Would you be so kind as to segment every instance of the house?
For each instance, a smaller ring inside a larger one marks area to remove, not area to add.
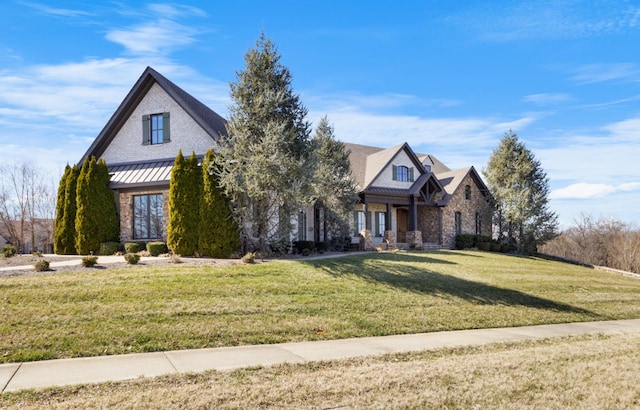
[[[488,200],[488,189],[473,166],[453,171],[448,168],[434,156],[415,153],[406,142],[387,149],[353,144],[345,144],[349,150],[353,176],[359,190],[360,203],[354,213],[353,235],[364,239],[364,249],[371,249],[382,244],[393,246],[408,244],[450,247],[455,246],[455,235],[463,233],[468,233],[491,236],[492,223],[492,210]]]
[[[168,191],[173,162],[180,149],[186,156],[194,152],[201,157],[211,148],[215,149],[226,132],[225,119],[148,66],[81,159],[80,163],[92,156],[104,159],[108,165],[111,178],[110,187],[114,192],[120,220],[120,241],[165,239],[168,216]],[[362,237],[364,248],[371,249],[378,244],[419,244],[426,243],[451,247],[456,233],[464,232],[491,235],[491,220],[486,187],[473,167],[452,171],[431,155],[416,154],[406,142],[388,149],[348,144],[353,176],[359,188],[360,200],[353,217],[353,241],[358,242]],[[298,213],[296,239],[321,241],[328,239],[322,229],[322,210],[311,208]]]

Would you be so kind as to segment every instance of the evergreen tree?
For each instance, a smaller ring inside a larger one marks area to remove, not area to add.
[[[333,127],[329,123],[326,115],[318,125],[312,142],[313,150],[313,168],[314,172],[311,184],[317,206],[325,207],[325,234],[329,233],[335,237],[343,237],[349,234],[349,219],[358,199],[355,183],[352,178],[348,151],[343,143],[335,139]]]
[[[486,168],[483,172],[487,180],[496,211],[496,226],[499,240],[506,239],[516,244],[519,253],[529,254],[535,252],[538,246],[543,244],[557,235],[557,215],[548,208],[549,181],[539,162],[518,138],[514,132],[510,131],[504,135],[499,145],[493,153]]]
[[[76,210],[76,192],[77,180],[80,172],[78,166],[74,165],[73,167],[67,166],[64,174],[60,181],[60,185],[58,190],[56,223],[54,243],[55,253],[64,255],[75,254],[75,240],[76,232],[75,228]],[[62,207],[59,206],[62,201]]]
[[[235,216],[245,238],[257,238],[259,251],[269,251],[269,242],[280,239],[279,236],[289,238],[291,229],[287,215],[294,209],[311,203],[311,198],[307,195],[311,172],[309,165],[310,145],[310,135],[309,124],[305,119],[307,111],[293,91],[290,71],[280,63],[280,57],[273,43],[262,34],[257,42],[256,47],[245,54],[245,70],[237,73],[237,81],[231,84],[232,103],[227,129],[230,136],[221,142],[220,151],[222,158],[219,174],[221,187],[226,196],[234,203]]]
[[[167,231],[167,245],[174,254],[191,256],[195,254],[198,248],[198,235],[199,213],[202,179],[197,157],[194,153],[186,160],[180,150],[174,162],[170,183],[169,196],[169,219]]]
[[[239,229],[232,215],[230,202],[222,193],[218,184],[217,169],[215,152],[212,148],[205,155],[202,165],[203,190],[201,202],[199,232],[199,248],[202,255],[221,258],[226,258],[239,249],[240,244]]]
[[[55,253],[59,253],[58,250],[62,249],[62,235],[63,229],[65,196],[66,181],[71,171],[71,167],[67,164],[59,183],[58,188],[56,202],[56,210],[54,226],[54,237],[53,244]]]
[[[101,159],[97,161],[94,156],[89,161],[85,161],[82,166],[78,178],[76,193],[77,213],[76,211],[75,228],[76,232],[75,249],[78,254],[86,254],[99,251],[101,243],[109,241],[117,241],[119,233],[118,219],[113,191],[108,187],[109,181],[108,169],[105,161]]]
[[[115,242],[119,241],[120,232],[119,219],[116,203],[116,197],[114,191],[109,188],[110,178],[107,162],[103,159],[98,159],[96,166],[96,195],[99,199],[96,203],[98,210],[100,233],[99,235],[100,243],[111,241]]]

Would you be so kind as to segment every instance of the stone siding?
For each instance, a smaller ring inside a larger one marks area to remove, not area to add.
[[[461,233],[476,234],[476,213],[480,213],[481,219],[481,235],[491,236],[492,228],[492,215],[491,208],[486,198],[481,192],[471,176],[469,174],[462,182],[454,193],[447,206],[442,209],[442,225],[443,245],[452,248],[455,246],[455,213],[460,211],[461,219]],[[471,195],[470,199],[465,199],[465,186],[471,186]]]
[[[169,206],[168,202],[169,194],[169,187],[158,187],[154,189],[149,188],[145,190],[135,191],[120,191],[118,194],[118,204],[120,220],[120,238],[121,242],[134,241],[133,218],[134,207],[133,198],[135,195],[158,194],[163,194],[163,233],[162,238],[156,238],[166,240],[167,235],[168,215]]]
[[[439,208],[432,206],[418,206],[418,228],[422,233],[422,238],[423,242],[434,244],[440,244],[441,240],[440,212]]]

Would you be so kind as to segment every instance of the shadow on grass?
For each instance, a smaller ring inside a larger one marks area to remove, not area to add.
[[[502,288],[453,276],[428,269],[422,264],[429,263],[431,268],[440,264],[456,265],[454,262],[438,259],[436,254],[424,253],[398,253],[373,254],[305,262],[335,277],[344,277],[353,276],[361,278],[373,283],[378,283],[413,292],[442,297],[451,296],[463,299],[474,304],[487,305],[521,306],[560,312],[585,314],[595,318],[601,316],[593,312],[567,304],[531,295],[517,290]]]

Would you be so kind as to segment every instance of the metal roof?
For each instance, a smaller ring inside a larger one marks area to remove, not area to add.
[[[110,182],[110,188],[114,189],[126,187],[157,185],[168,185],[170,180],[172,168],[174,163],[173,159],[162,160],[139,163],[131,163],[117,164],[109,166],[109,173],[111,177]]]

